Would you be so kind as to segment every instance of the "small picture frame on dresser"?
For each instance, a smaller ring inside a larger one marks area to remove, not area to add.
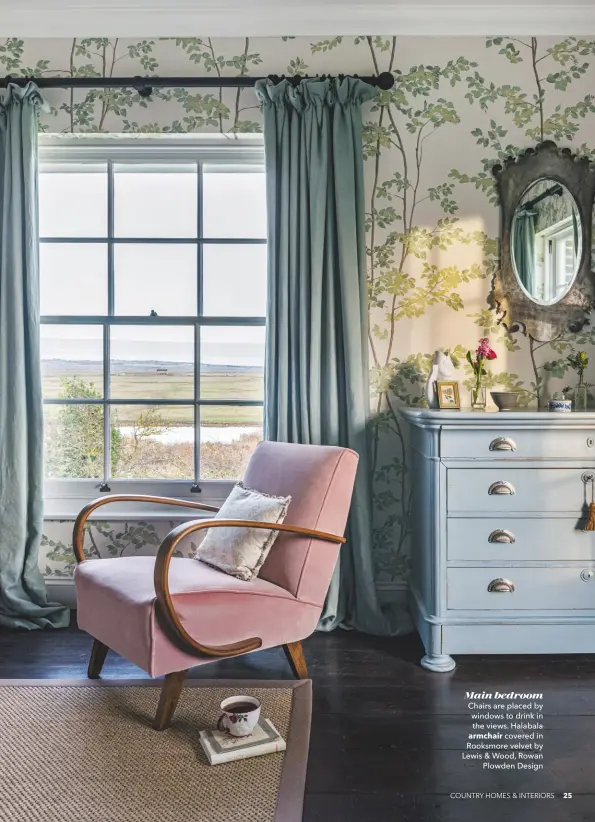
[[[438,407],[441,409],[460,409],[460,402],[459,385],[457,381],[436,381],[436,392],[438,400]]]

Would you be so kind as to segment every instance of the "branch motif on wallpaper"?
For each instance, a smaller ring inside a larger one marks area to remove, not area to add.
[[[595,149],[580,137],[595,114],[595,41],[569,37],[561,40],[505,37],[469,38],[461,55],[461,40],[444,38],[359,37],[239,39],[118,40],[114,38],[80,38],[43,44],[11,38],[0,41],[0,65],[6,74],[93,76],[162,73],[173,65],[184,71],[213,74],[213,91],[197,95],[184,89],[157,91],[145,101],[132,90],[100,90],[51,96],[54,110],[41,121],[42,130],[74,132],[172,132],[219,131],[229,136],[261,130],[260,113],[250,89],[221,91],[215,82],[220,74],[338,73],[347,69],[363,74],[391,70],[396,82],[365,114],[366,195],[370,329],[372,440],[374,448],[375,556],[379,581],[399,581],[408,572],[411,498],[407,453],[396,410],[399,404],[421,404],[434,350],[447,347],[458,368],[458,377],[469,388],[473,377],[463,358],[478,336],[490,337],[502,365],[486,377],[487,388],[521,389],[524,404],[541,400],[568,383],[567,355],[577,349],[589,349],[595,342],[594,332],[588,329],[544,343],[506,332],[486,303],[490,280],[498,265],[497,206],[491,166],[546,138],[571,147],[574,153],[595,159]],[[51,537],[67,544],[68,536]],[[417,324],[425,333],[416,336]]]
[[[95,521],[85,527],[84,549],[87,559],[112,558],[145,554],[152,549],[156,552],[164,537],[179,523],[172,521],[154,523],[136,519],[134,522],[109,522]],[[69,520],[52,520],[46,523],[46,533],[42,535],[41,552],[45,562],[44,574],[46,578],[71,578],[76,564],[72,546],[72,533],[73,523]],[[196,545],[188,545],[185,551],[177,550],[173,556],[193,556],[196,549]]]
[[[523,153],[531,142],[543,142],[548,138],[561,142],[572,142],[580,130],[581,122],[590,114],[595,114],[595,95],[587,93],[570,105],[565,102],[571,84],[586,75],[592,64],[582,59],[595,55],[595,41],[569,37],[553,45],[541,48],[537,37],[521,38],[495,37],[486,39],[486,48],[497,50],[512,65],[529,64],[529,73],[533,90],[528,94],[521,86],[506,84],[500,86],[488,81],[477,71],[468,80],[470,89],[467,98],[478,102],[482,110],[487,112],[491,104],[504,100],[504,114],[511,117],[513,125],[522,130],[526,140],[523,145],[503,144],[509,130],[491,118],[489,129],[474,128],[471,133],[479,146],[492,149],[492,156],[482,160],[483,170],[471,175],[453,169],[449,176],[460,183],[471,184],[487,196],[491,203],[498,204],[495,186],[491,171],[496,162],[506,163]],[[550,342],[539,342],[528,333],[528,350],[533,377],[526,390],[526,398],[541,406],[549,377],[562,380],[568,370],[566,355],[577,347],[595,344],[594,331],[585,328],[576,333],[565,332]],[[574,156],[595,160],[595,149],[583,143],[572,148]],[[554,91],[564,92],[564,103],[550,103],[549,98]],[[544,355],[557,355],[552,359],[540,359]],[[516,342],[514,350],[520,350],[521,346]]]

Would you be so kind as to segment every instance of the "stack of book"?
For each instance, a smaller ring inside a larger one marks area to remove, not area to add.
[[[234,737],[226,731],[212,730],[200,731],[200,742],[210,764],[215,765],[260,755],[282,751],[286,750],[286,743],[270,720],[262,718],[255,727],[251,735],[242,737]]]

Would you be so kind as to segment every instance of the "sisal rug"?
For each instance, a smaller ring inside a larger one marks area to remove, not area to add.
[[[161,682],[149,680],[134,681],[0,680],[0,822],[237,822],[300,822],[302,813],[311,713],[311,681],[245,682],[190,680],[185,686],[171,728],[156,733],[150,726],[157,704]],[[219,715],[219,704],[225,697],[243,693],[257,696],[263,703],[263,716],[270,718],[287,741],[287,751],[210,767],[200,747],[198,730],[213,727]]]

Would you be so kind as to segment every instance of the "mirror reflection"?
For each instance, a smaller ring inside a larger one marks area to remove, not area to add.
[[[579,268],[582,249],[582,234],[580,217],[576,201],[568,189],[558,181],[550,178],[544,178],[535,182],[525,191],[515,211],[512,227],[512,255],[516,275],[523,289],[534,302],[546,305],[556,303],[569,291]]]

